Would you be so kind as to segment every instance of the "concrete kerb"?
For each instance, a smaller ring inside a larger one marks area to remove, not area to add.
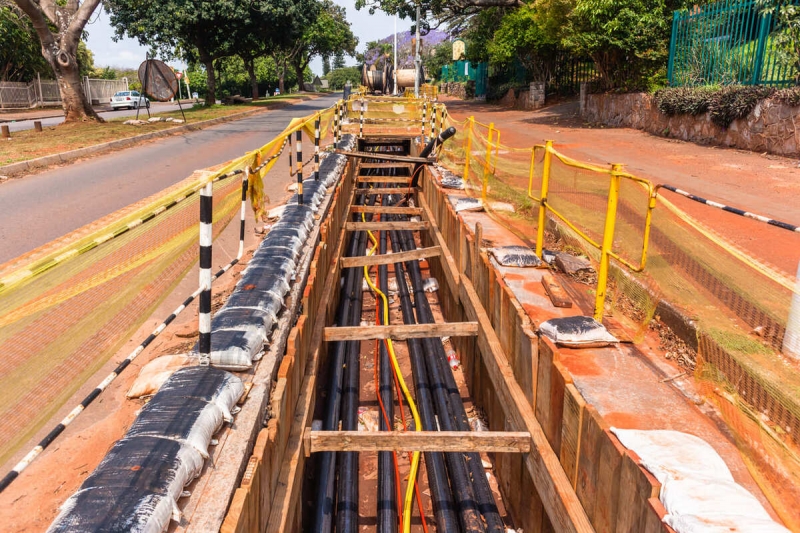
[[[151,139],[170,136],[179,133],[192,131],[223,123],[241,119],[254,114],[286,107],[296,102],[280,102],[263,109],[251,110],[236,114],[184,125],[117,140],[60,153],[20,162],[0,167],[0,175],[11,177],[30,171],[43,169],[50,166],[66,163],[85,157],[116,149],[126,148]]]

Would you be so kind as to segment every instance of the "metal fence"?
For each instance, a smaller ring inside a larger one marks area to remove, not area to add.
[[[31,82],[0,82],[0,109],[24,109],[33,108],[44,105],[61,105],[61,97],[58,82],[54,80],[44,80],[38,78]],[[117,80],[93,79],[85,77],[82,84],[86,95],[91,103],[96,104],[108,102],[113,94],[119,91],[128,90],[128,78]]]
[[[757,0],[722,0],[714,3],[674,12],[668,71],[670,86],[690,86],[716,84],[734,84],[784,86],[794,85],[798,71],[791,61],[782,59],[775,46],[775,36],[784,30],[773,15],[762,13]],[[785,0],[797,6],[800,0]]]
[[[475,96],[480,97],[486,95],[488,83],[488,63],[472,63],[468,61],[456,61],[451,64],[442,67],[441,78],[441,82],[458,82],[475,81]]]

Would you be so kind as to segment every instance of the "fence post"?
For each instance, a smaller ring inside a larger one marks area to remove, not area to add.
[[[619,173],[622,167],[622,164],[613,164],[611,168],[607,208],[600,259],[595,304],[594,317],[598,322],[602,321],[607,290],[610,251],[612,251],[615,228],[617,206],[620,187],[620,178]]]
[[[667,75],[669,86],[673,85],[673,78],[675,58],[678,26],[679,18],[679,12],[674,10],[673,15],[672,29],[669,52],[668,71]]]
[[[199,238],[200,246],[199,269],[199,283],[201,290],[199,297],[199,337],[198,348],[200,365],[210,365],[211,331],[211,295],[212,275],[211,271],[212,263],[212,240],[213,182],[209,181],[200,191],[200,219]]]
[[[338,142],[339,138],[338,137],[338,122],[339,108],[339,104],[337,103],[334,108],[333,119],[333,136],[334,144]]]
[[[43,95],[40,75],[37,71],[38,94],[38,98],[37,101],[40,105],[44,105]]]
[[[315,181],[319,181],[319,162],[320,160],[319,155],[320,141],[320,125],[321,119],[318,113],[315,123],[314,155],[314,177]]]
[[[494,128],[494,123],[490,123],[489,128],[489,133],[487,143],[487,147],[483,166],[482,189],[482,200],[486,203],[488,188],[488,180],[489,166],[491,165],[492,151],[492,139]]]
[[[471,139],[473,131],[474,125],[474,116],[470,116],[469,121],[469,127],[466,133],[465,161],[463,177],[464,181],[469,181],[469,171],[471,151],[471,146],[472,144]]]
[[[531,154],[529,170],[529,178],[528,193],[528,197],[531,198],[532,196],[532,184],[534,176],[535,164],[535,152],[536,148],[534,145],[531,149]]]
[[[360,101],[360,113],[359,134],[359,138],[363,138],[364,115],[364,101],[363,97]]]
[[[543,165],[543,173],[540,197],[540,203],[538,215],[537,236],[536,248],[535,252],[538,257],[542,258],[543,247],[545,232],[547,205],[547,198],[549,186],[553,141],[549,140],[545,142],[545,151]]]
[[[436,122],[437,107],[435,103],[431,105],[430,129],[430,137],[433,138],[436,136],[435,130]]]
[[[296,132],[296,145],[297,155],[296,153],[297,161],[296,163],[297,167],[297,180],[298,188],[297,192],[299,205],[304,205],[303,190],[303,172],[302,149],[302,129],[298,129]]]
[[[251,170],[251,166],[246,166],[244,170],[241,195],[240,227],[240,238],[239,247],[237,255],[237,259],[243,256],[244,249],[245,231],[246,213],[247,195]],[[256,167],[260,166],[261,157],[258,151],[255,158],[254,163]]]
[[[760,22],[758,39],[756,52],[754,58],[753,71],[751,79],[751,84],[756,85],[760,84],[766,49],[772,18],[771,14],[765,14],[760,16]]]

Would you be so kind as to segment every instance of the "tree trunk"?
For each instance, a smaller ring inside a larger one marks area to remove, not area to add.
[[[86,97],[80,77],[79,67],[76,59],[77,41],[74,46],[70,43],[63,43],[63,47],[67,49],[56,49],[54,53],[49,53],[43,48],[44,56],[51,67],[58,82],[63,107],[65,114],[65,123],[91,120],[99,122],[105,122],[95,111]]]
[[[256,77],[254,63],[254,59],[250,58],[250,59],[244,61],[247,72],[248,73],[252,90],[252,97],[254,100],[259,98],[258,82]]]
[[[285,94],[285,90],[284,83],[285,79],[286,67],[285,60],[282,65],[282,67],[280,62],[276,59],[276,67],[279,73],[279,83],[278,87],[281,95]]]
[[[200,56],[202,64],[203,64],[206,70],[207,82],[207,91],[204,106],[211,106],[216,104],[216,81],[213,60],[208,54],[201,52]]]
[[[293,65],[295,69],[298,82],[299,91],[304,91],[304,68],[298,63],[294,63]]]

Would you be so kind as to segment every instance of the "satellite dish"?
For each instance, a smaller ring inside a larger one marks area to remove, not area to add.
[[[143,88],[143,92],[158,101],[168,101],[174,97],[178,89],[178,80],[173,70],[162,61],[154,59],[149,59],[141,63],[138,70],[138,76]]]

